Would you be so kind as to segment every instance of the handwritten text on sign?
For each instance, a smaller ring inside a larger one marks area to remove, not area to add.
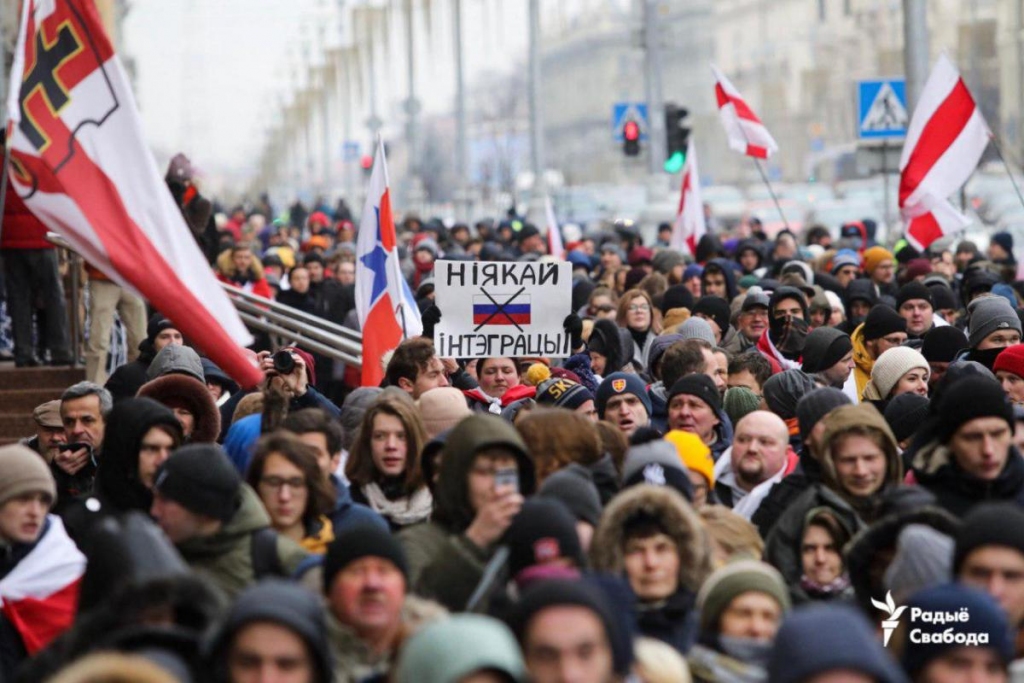
[[[443,314],[435,332],[438,356],[460,358],[542,356],[567,358],[571,353],[569,335],[563,330],[563,321],[571,310],[571,266],[568,262],[493,263],[439,260],[435,265],[436,304]]]

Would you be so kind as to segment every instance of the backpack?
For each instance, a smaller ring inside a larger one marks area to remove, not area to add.
[[[268,576],[281,577],[288,577],[282,565],[277,546],[277,534],[271,527],[264,527],[254,532],[251,537],[251,560],[254,575],[256,582]]]

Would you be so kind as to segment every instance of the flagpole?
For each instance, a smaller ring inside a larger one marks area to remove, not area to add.
[[[1024,197],[1002,152],[1001,149],[994,136],[990,134],[990,141],[1006,171],[1009,178],[1015,190],[1017,196],[1023,207],[1024,205]]]
[[[759,158],[751,156],[758,170],[763,181],[766,186],[784,224],[787,230],[791,230],[788,221],[785,216],[779,201],[774,191],[764,170]]]

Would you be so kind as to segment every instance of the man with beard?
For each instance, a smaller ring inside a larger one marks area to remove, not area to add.
[[[715,489],[719,502],[731,508],[748,519],[753,515],[759,504],[773,484],[782,478],[789,467],[789,438],[788,429],[784,421],[776,415],[767,411],[754,411],[741,419],[736,426],[731,451],[718,460],[715,470]]]

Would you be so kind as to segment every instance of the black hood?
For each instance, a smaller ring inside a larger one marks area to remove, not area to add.
[[[735,273],[735,264],[727,259],[723,258],[717,258],[706,263],[704,269],[701,280],[702,288],[703,293],[703,281],[710,267],[714,267],[720,270],[724,275],[726,281],[727,291],[726,301],[731,302],[737,295],[737,289]]]

